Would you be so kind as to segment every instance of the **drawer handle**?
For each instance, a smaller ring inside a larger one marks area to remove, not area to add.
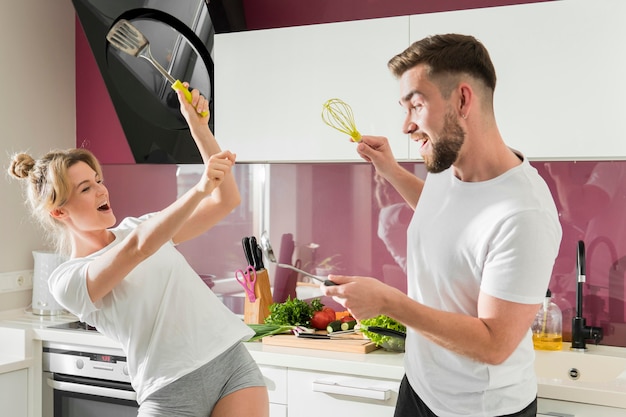
[[[380,387],[358,387],[342,385],[336,382],[322,381],[313,381],[313,391],[331,394],[339,394],[349,396],[379,400],[383,401],[388,400],[391,396],[391,389]]]

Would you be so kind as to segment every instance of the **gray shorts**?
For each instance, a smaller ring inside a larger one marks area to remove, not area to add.
[[[215,359],[198,369],[182,377],[157,391],[146,398],[139,407],[138,417],[204,417],[209,416],[217,402],[222,398],[231,393],[244,388],[262,386],[266,386],[260,370],[243,343],[238,343]]]

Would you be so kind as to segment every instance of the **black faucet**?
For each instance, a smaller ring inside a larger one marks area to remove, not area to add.
[[[572,337],[571,350],[586,350],[586,340],[594,340],[596,345],[602,340],[603,336],[602,327],[586,326],[586,320],[583,316],[583,285],[586,280],[585,246],[583,241],[578,241],[577,256],[577,270],[578,274],[576,295],[577,299],[577,305],[576,314],[572,321]]]

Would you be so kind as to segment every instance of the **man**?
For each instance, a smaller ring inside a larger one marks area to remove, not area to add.
[[[374,278],[331,275],[330,279],[339,285],[322,287],[325,294],[332,296],[359,319],[385,314],[405,324],[407,328],[405,363],[406,374],[401,384],[395,416],[483,417],[506,416],[536,416],[536,379],[533,366],[534,356],[530,327],[536,312],[545,295],[561,237],[557,212],[548,187],[523,155],[505,145],[496,124],[493,107],[493,97],[496,81],[495,71],[486,48],[473,37],[453,34],[428,37],[415,43],[387,64],[399,81],[401,106],[407,111],[402,130],[420,144],[428,176],[424,182],[395,162],[386,137],[364,136],[357,148],[358,153],[375,167],[376,172],[392,184],[415,211],[407,232],[407,260],[408,296]]]

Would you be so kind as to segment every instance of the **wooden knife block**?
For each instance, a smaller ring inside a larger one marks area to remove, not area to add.
[[[269,307],[273,302],[268,272],[266,269],[262,269],[256,272],[257,277],[254,290],[256,298],[255,302],[250,302],[247,296],[245,299],[244,310],[244,322],[247,324],[263,324],[267,316],[269,316]]]

